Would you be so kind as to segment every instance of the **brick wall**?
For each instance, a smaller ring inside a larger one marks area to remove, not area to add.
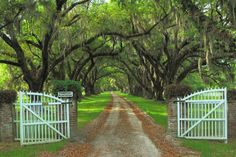
[[[12,104],[2,103],[0,105],[0,141],[4,141],[5,142],[9,141],[13,141],[14,136],[13,133],[13,119],[12,108],[13,108]]]

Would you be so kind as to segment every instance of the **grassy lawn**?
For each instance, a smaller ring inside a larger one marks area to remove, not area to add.
[[[102,112],[105,107],[111,100],[111,96],[110,92],[106,92],[98,95],[88,96],[90,97],[85,97],[78,105],[78,122],[79,128],[82,128],[87,124],[94,119]]]
[[[55,152],[63,148],[63,147],[66,143],[66,141],[61,141],[63,142],[60,142],[48,144],[33,145],[27,146],[19,146],[19,144],[6,144],[8,145],[6,149],[7,150],[0,151],[0,157],[37,157],[40,153],[41,152],[46,151],[51,152]],[[0,143],[0,147],[2,145],[7,145],[4,143]]]
[[[141,109],[149,115],[155,120],[155,122],[159,124],[165,128],[167,128],[167,107],[166,103],[160,102],[139,97],[126,94],[118,92],[115,93],[125,98],[129,101],[130,101],[134,103]]]
[[[68,141],[64,141],[60,142],[48,144],[33,145],[20,147],[19,143],[12,143],[8,144],[4,143],[0,143],[0,157],[37,157],[41,152],[46,151],[51,152],[55,152],[63,148],[63,147],[67,142]],[[79,105],[78,114],[78,120],[79,128],[83,127],[88,123],[95,118],[102,112],[104,108],[108,103],[111,99],[111,94],[108,92],[88,97],[86,97],[77,105]],[[1,150],[2,146],[3,147],[5,148]]]
[[[199,140],[189,140],[181,139],[183,146],[199,152],[201,153],[201,157],[236,157],[236,139],[229,141],[227,145],[225,143],[221,141],[219,142],[215,141]],[[166,128],[167,126],[167,107],[164,103],[156,102],[156,101],[143,98],[126,94],[118,92],[115,93],[117,94],[124,97],[128,100],[134,103],[141,109],[151,116],[155,121],[157,123],[161,125]]]
[[[228,144],[226,144],[223,142],[212,141],[202,140],[182,140],[183,142],[183,146],[190,148],[199,152],[201,152],[201,157],[236,157],[236,139],[233,140],[228,142]]]

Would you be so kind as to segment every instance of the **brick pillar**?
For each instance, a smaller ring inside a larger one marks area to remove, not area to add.
[[[13,141],[14,137],[13,132],[13,115],[12,110],[13,106],[12,104],[4,103],[0,103],[0,141],[5,142],[9,142]]]
[[[228,100],[228,137],[231,138],[236,138],[236,99],[230,98]]]
[[[60,95],[59,94],[59,98],[63,99],[65,101],[70,102],[69,108],[69,112],[70,128],[70,136],[72,139],[77,137],[78,133],[78,124],[77,120],[78,116],[77,118],[78,113],[77,115],[78,109],[77,104],[79,97],[77,94],[73,93],[73,97],[66,97],[62,93],[63,97]]]
[[[177,137],[177,125],[178,127],[177,120],[177,104],[175,103],[176,99],[174,98],[170,98],[168,101],[168,123],[167,134],[172,137]]]
[[[78,113],[77,108],[77,104],[78,100],[77,98],[72,100],[72,104],[70,106],[70,124],[71,136],[72,138],[78,135],[78,126],[77,117],[78,119],[77,115],[77,111]]]

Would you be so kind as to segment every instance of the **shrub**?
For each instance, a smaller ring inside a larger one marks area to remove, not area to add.
[[[81,83],[79,81],[67,80],[55,80],[53,81],[52,82],[53,87],[52,89],[53,93],[57,93],[59,91],[73,91],[73,93],[81,93]]]
[[[17,92],[13,90],[0,90],[0,104],[3,103],[10,103],[8,104],[13,103],[16,101],[17,97]]]
[[[227,92],[227,98],[232,100],[236,100],[236,89],[229,89]]]
[[[164,91],[164,97],[167,99],[173,98],[182,97],[186,95],[191,93],[192,92],[192,88],[188,86],[184,85],[176,84],[172,84],[167,86],[166,87]]]

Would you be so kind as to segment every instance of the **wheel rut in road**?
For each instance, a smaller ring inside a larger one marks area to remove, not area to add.
[[[157,149],[155,145],[145,133],[144,133],[141,122],[136,116],[128,104],[121,98],[114,94],[112,94],[113,98],[113,104],[112,109],[106,121],[96,136],[96,138],[90,143],[93,145],[93,149],[89,155],[89,157],[157,157],[161,156],[161,152]]]

